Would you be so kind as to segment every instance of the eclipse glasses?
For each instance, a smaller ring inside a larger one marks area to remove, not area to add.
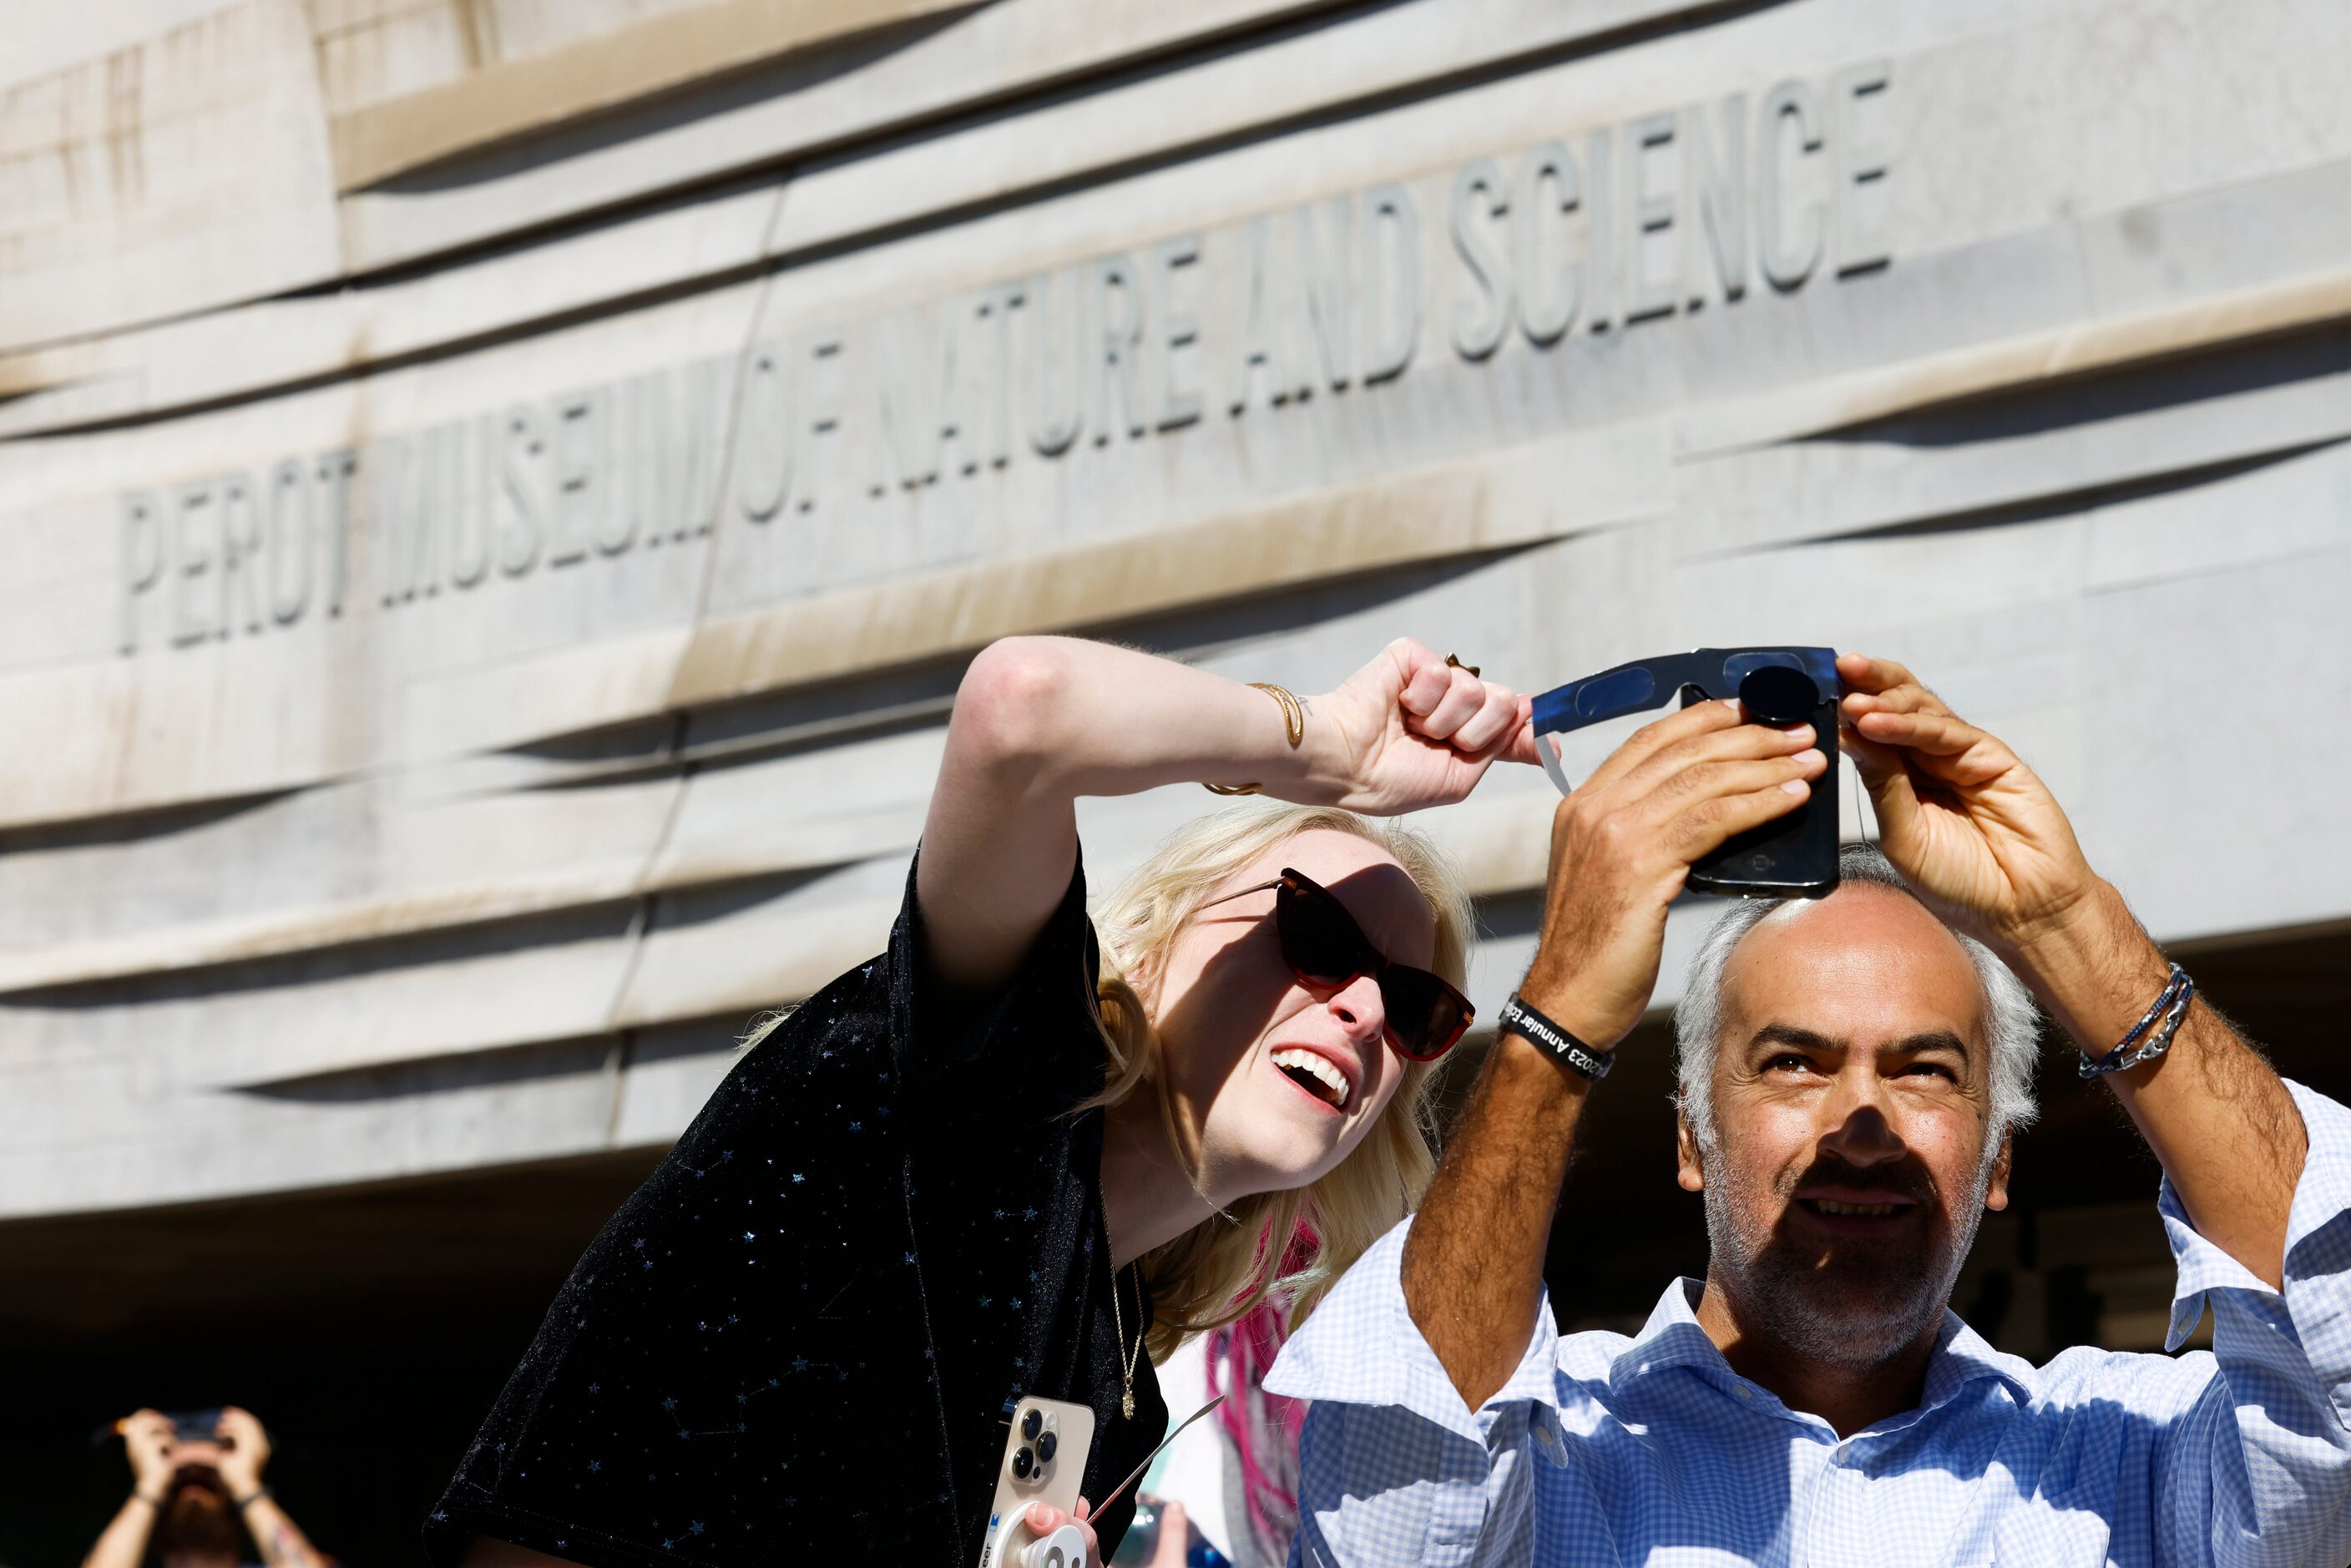
[[[1558,757],[1555,738],[1596,723],[1658,707],[1677,695],[1683,707],[1704,699],[1740,699],[1750,721],[1780,727],[1810,722],[1829,765],[1805,801],[1786,815],[1734,837],[1694,864],[1687,885],[1700,892],[1759,897],[1824,897],[1838,882],[1838,701],[1843,692],[1833,649],[1815,646],[1765,646],[1726,649],[1708,648],[1626,663],[1542,693],[1532,699],[1532,726],[1541,763],[1563,795],[1573,789]]]

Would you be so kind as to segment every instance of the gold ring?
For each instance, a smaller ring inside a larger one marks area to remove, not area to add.
[[[1463,664],[1455,653],[1447,653],[1445,664],[1449,667],[1464,669],[1474,677],[1479,677],[1482,674],[1479,666]]]

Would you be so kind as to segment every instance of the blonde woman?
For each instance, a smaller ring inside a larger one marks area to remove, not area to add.
[[[1002,641],[976,657],[961,685],[909,892],[886,953],[839,977],[768,1031],[583,1258],[433,1514],[426,1540],[444,1568],[574,1563],[596,1568],[828,1561],[832,1551],[928,1565],[977,1563],[1014,1401],[1024,1393],[1090,1405],[1098,1418],[1083,1490],[1102,1498],[1158,1443],[1168,1419],[1151,1367],[1188,1334],[1235,1318],[1259,1301],[1302,1218],[1322,1243],[1308,1274],[1282,1283],[1305,1310],[1347,1264],[1416,1203],[1432,1170],[1422,1100],[1432,1065],[1469,1023],[1460,988],[1471,925],[1464,892],[1423,840],[1368,820],[1462,799],[1496,759],[1534,760],[1525,699],[1412,641],[1395,643],[1332,694],[1302,699],[1106,644],[1044,638]],[[1179,831],[1088,919],[1073,801],[1188,780],[1272,797]],[[1123,1496],[1090,1525],[1113,1551],[1132,1509]]]

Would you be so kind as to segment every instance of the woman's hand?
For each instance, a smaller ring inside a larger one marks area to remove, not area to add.
[[[1081,1497],[1073,1512],[1066,1515],[1058,1508],[1043,1503],[1032,1503],[1028,1508],[1027,1528],[1041,1540],[1066,1522],[1075,1525],[1084,1538],[1085,1556],[1083,1564],[1071,1564],[1069,1568],[1103,1568],[1103,1561],[1095,1531],[1088,1521],[1091,1511],[1089,1501]]]
[[[1405,637],[1391,643],[1334,692],[1308,701],[1310,736],[1320,719],[1330,727],[1325,742],[1336,750],[1332,767],[1343,791],[1332,804],[1371,814],[1391,815],[1461,800],[1496,760],[1538,763],[1531,723],[1531,698],[1456,666],[1418,641]]]
[[[983,996],[1006,980],[1066,891],[1077,856],[1076,798],[1127,794],[1180,782],[1256,786],[1271,798],[1389,815],[1463,799],[1497,758],[1535,762],[1527,699],[1453,667],[1419,642],[1397,641],[1330,695],[1308,699],[1303,737],[1293,747],[1283,706],[1243,683],[1116,645],[1050,636],[1003,639],[975,657],[960,685],[925,829],[916,879],[927,972],[951,994]]]

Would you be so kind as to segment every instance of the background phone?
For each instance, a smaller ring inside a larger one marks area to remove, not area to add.
[[[1043,1502],[1071,1513],[1079,1500],[1094,1427],[1094,1414],[1089,1406],[1035,1397],[1022,1397],[1016,1406],[990,1510],[987,1541],[979,1568],[1022,1568],[1017,1554],[1039,1539],[1016,1521],[1030,1503]]]

